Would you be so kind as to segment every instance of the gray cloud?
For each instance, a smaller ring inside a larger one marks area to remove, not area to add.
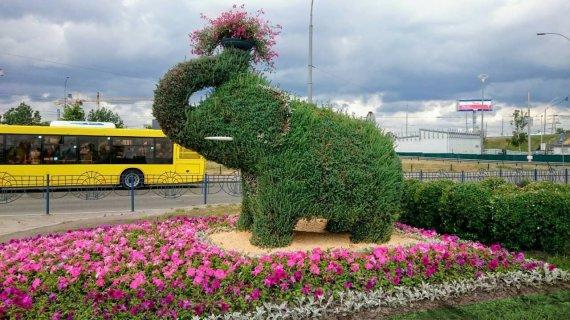
[[[390,119],[389,126],[400,129],[405,123],[405,109],[408,105],[408,119],[423,119],[420,126],[465,126],[464,114],[454,112],[454,100],[480,97],[481,84],[476,75],[483,73],[490,74],[485,93],[496,102],[495,112],[488,116],[490,126],[497,134],[502,124],[502,117],[527,104],[527,91],[531,92],[531,113],[539,115],[551,99],[570,95],[570,42],[559,36],[536,36],[536,32],[559,32],[570,36],[570,22],[566,17],[570,3],[564,0],[482,1],[471,0],[459,1],[366,1],[314,0],[313,82],[315,99],[321,103],[347,104],[358,116],[373,110],[380,119]],[[64,78],[69,76],[68,89],[73,95],[94,98],[98,91],[104,97],[152,97],[154,86],[162,75],[177,62],[191,58],[188,33],[203,26],[200,13],[213,17],[232,6],[231,1],[181,0],[164,2],[144,1],[27,1],[5,0],[0,5],[0,66],[5,74],[0,80],[0,114],[17,104],[25,96],[33,107],[40,106],[53,114],[48,100],[63,97]],[[307,95],[307,73],[309,1],[245,1],[249,12],[263,7],[267,19],[284,26],[276,48],[281,55],[276,64],[277,70],[268,77],[283,89],[302,97]],[[141,101],[141,105],[116,105],[117,112],[138,115],[126,122],[135,127],[150,122],[149,104]],[[559,104],[555,110],[561,114],[570,114],[567,104]]]

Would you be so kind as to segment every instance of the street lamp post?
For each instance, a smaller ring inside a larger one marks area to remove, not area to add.
[[[564,101],[568,101],[568,100],[570,96],[565,96],[567,97],[561,98],[557,97],[551,100],[547,105],[544,111],[544,115],[542,116],[541,114],[541,119],[542,117],[544,118],[544,122],[540,121],[543,125],[543,129],[541,133],[541,145],[542,147],[543,139],[543,134],[544,134],[546,130],[547,114],[548,113],[546,113],[548,109],[557,105],[563,102]],[[545,147],[544,154],[546,154],[546,149]],[[555,103],[556,100],[561,100],[559,101]]]
[[[67,86],[67,82],[70,77],[68,76],[67,76],[64,83],[64,108],[67,104],[67,95],[66,90]]]
[[[312,46],[313,26],[312,22],[313,18],[313,0],[311,0],[310,14],[309,33],[309,42],[308,63],[308,102],[312,104],[312,84],[313,86],[312,79]]]
[[[67,86],[67,82],[70,77],[68,76],[67,75],[64,84],[64,111],[67,104],[67,94],[66,90]],[[60,116],[59,109],[58,110],[58,120],[60,120]]]
[[[481,137],[480,138],[481,154],[484,154],[484,87],[485,81],[488,77],[489,76],[485,74],[481,74],[480,73],[479,78],[481,80],[482,86],[481,91],[482,89],[481,104],[481,124],[480,133]]]
[[[533,156],[532,157],[531,144],[531,125],[530,106],[530,91],[528,92],[527,103],[527,122],[528,150],[527,156],[528,162],[532,162]]]
[[[570,38],[569,38],[566,36],[562,34],[558,33],[537,33],[537,36],[552,35],[557,35],[562,37],[569,41],[570,41]]]

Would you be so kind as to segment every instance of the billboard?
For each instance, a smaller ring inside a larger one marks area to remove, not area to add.
[[[467,100],[458,100],[457,103],[457,111],[493,111],[492,106],[492,100],[490,99],[471,99]]]

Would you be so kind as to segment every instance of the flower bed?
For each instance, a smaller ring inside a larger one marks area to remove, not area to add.
[[[275,37],[279,35],[283,26],[277,25],[273,26],[270,22],[262,17],[264,13],[263,10],[259,10],[254,14],[248,13],[245,9],[244,5],[239,6],[235,5],[229,11],[223,12],[215,19],[200,15],[203,20],[207,21],[207,25],[202,29],[194,31],[189,35],[193,54],[202,55],[213,55],[216,51],[221,46],[224,39],[239,39],[253,42],[253,47],[252,58],[254,63],[265,63],[270,69],[274,67],[274,59],[279,57],[279,53],[272,48],[276,43]]]
[[[335,312],[348,312],[406,303],[423,299],[434,299],[469,292],[478,288],[491,289],[498,285],[519,285],[570,280],[569,274],[543,262],[526,260],[522,253],[510,253],[497,245],[487,247],[478,243],[460,241],[456,236],[440,236],[434,232],[416,229],[402,224],[396,224],[398,231],[424,239],[425,243],[391,249],[380,247],[361,252],[342,250],[323,251],[317,248],[309,252],[287,252],[257,257],[246,257],[233,252],[225,252],[203,241],[208,232],[233,228],[237,216],[197,218],[180,217],[162,221],[149,221],[133,224],[72,231],[59,235],[40,236],[32,239],[18,240],[0,246],[0,318],[84,319],[89,318],[186,318],[224,314],[239,318],[265,318],[268,312],[300,317]]]

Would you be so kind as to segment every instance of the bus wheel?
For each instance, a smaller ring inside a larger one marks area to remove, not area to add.
[[[140,188],[144,183],[144,176],[141,171],[134,169],[129,169],[124,171],[121,175],[121,183],[122,187],[126,189],[130,189],[131,187],[131,182],[133,188]]]

